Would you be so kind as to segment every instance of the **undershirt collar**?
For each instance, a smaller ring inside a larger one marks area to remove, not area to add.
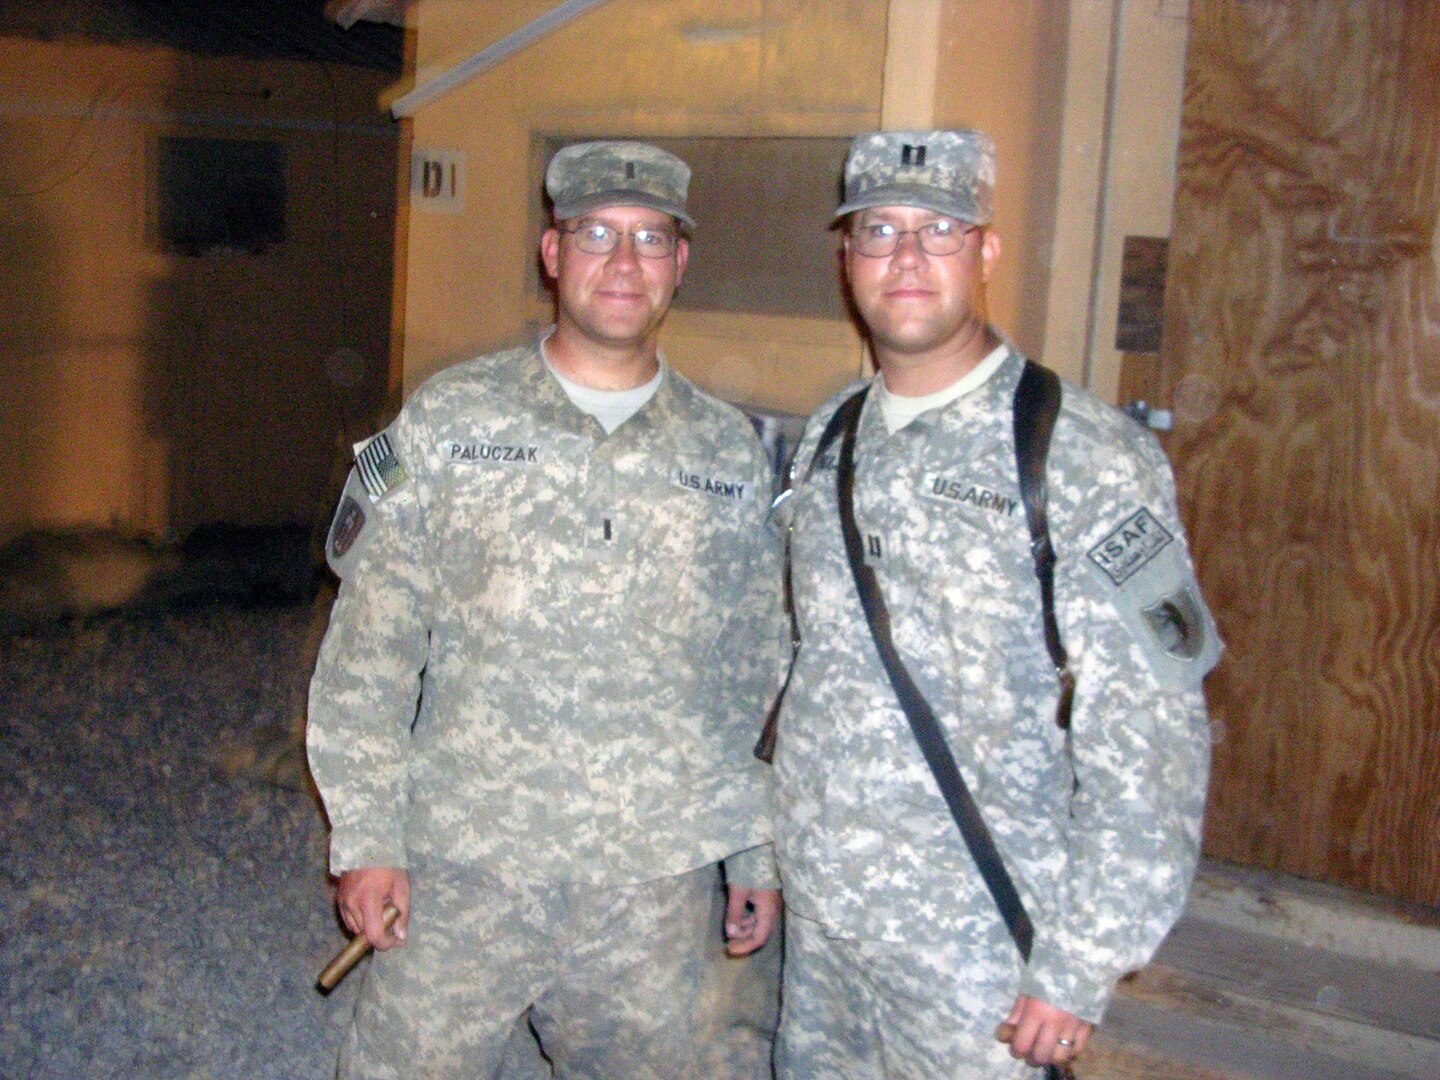
[[[547,371],[555,378],[573,404],[583,412],[594,417],[608,435],[633,416],[655,395],[663,379],[663,364],[649,381],[636,387],[623,390],[605,390],[585,386],[567,378],[554,368],[546,355],[542,340],[540,352]]]
[[[1008,353],[1008,345],[1002,342],[965,375],[938,391],[920,396],[895,395],[889,391],[882,376],[876,380],[876,395],[889,434],[893,434],[906,426],[922,413],[941,408],[979,388],[998,370]]]

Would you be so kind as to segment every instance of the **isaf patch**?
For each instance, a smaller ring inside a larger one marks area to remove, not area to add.
[[[371,499],[379,500],[405,480],[406,474],[394,450],[386,432],[381,432],[367,441],[356,445],[355,465],[360,479]]]
[[[1115,586],[1120,586],[1138,572],[1173,541],[1173,537],[1146,508],[1142,507],[1088,552],[1088,557]]]

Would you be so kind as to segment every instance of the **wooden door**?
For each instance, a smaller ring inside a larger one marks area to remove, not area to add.
[[[1430,0],[1193,0],[1164,337],[1154,397],[1173,406],[1176,423],[1168,441],[1205,589],[1229,648],[1208,686],[1217,739],[1205,845],[1210,855],[1440,905],[1440,309],[1433,244],[1440,190],[1440,3]]]

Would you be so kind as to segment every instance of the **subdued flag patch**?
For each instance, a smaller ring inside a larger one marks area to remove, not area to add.
[[[378,500],[406,479],[406,474],[395,453],[386,432],[381,432],[356,449],[356,468],[366,491],[373,500]]]

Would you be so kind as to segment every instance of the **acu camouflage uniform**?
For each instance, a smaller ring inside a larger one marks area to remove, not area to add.
[[[847,391],[816,414],[795,457],[795,495],[782,504],[779,524],[792,526],[793,590],[801,643],[781,718],[776,753],[776,838],[790,918],[780,1060],[782,1077],[870,1076],[846,1043],[846,1023],[880,1000],[905,1003],[887,1022],[934,1032],[897,1032],[897,1045],[913,1037],[915,1050],[875,1065],[877,1076],[991,1077],[1032,1075],[992,1034],[1019,992],[1097,1021],[1117,977],[1145,962],[1180,913],[1197,859],[1210,739],[1200,684],[1220,648],[1189,564],[1166,460],[1150,433],[1084,391],[1067,384],[1048,459],[1049,520],[1056,550],[1056,616],[1078,682],[1069,734],[1055,724],[1058,684],[1043,639],[1041,606],[1015,464],[1012,400],[1024,359],[1012,349],[989,379],[970,393],[888,435],[873,392],[861,417],[856,441],[855,514],[890,613],[895,644],[944,727],[950,747],[1036,926],[1032,961],[1023,964],[910,731],[870,637],[842,544],[835,493],[838,440],[807,475],[819,434]]]
[[[777,546],[764,528],[770,472],[763,450],[743,415],[703,394],[666,365],[654,398],[610,435],[572,404],[533,345],[450,368],[421,386],[389,430],[358,455],[372,481],[373,506],[357,498],[352,512],[369,516],[334,608],[312,687],[309,734],[311,767],[332,822],[331,867],[336,872],[367,866],[409,867],[416,882],[410,944],[377,957],[370,982],[388,966],[445,961],[447,950],[424,946],[430,895],[460,939],[482,944],[491,970],[552,947],[543,929],[562,917],[600,926],[618,893],[676,878],[643,904],[661,927],[673,914],[663,896],[707,916],[710,894],[684,875],[728,855],[731,882],[774,888],[766,769],[750,753],[766,699],[775,686],[782,624]],[[411,971],[392,980],[396,994],[438,987],[445,974]],[[479,911],[501,887],[512,918],[496,920]],[[497,1010],[525,1007],[513,984]],[[668,930],[672,951],[695,947]],[[597,929],[595,941],[634,946]],[[412,1062],[406,1075],[433,1075]],[[516,1012],[497,1027],[500,1043]]]

